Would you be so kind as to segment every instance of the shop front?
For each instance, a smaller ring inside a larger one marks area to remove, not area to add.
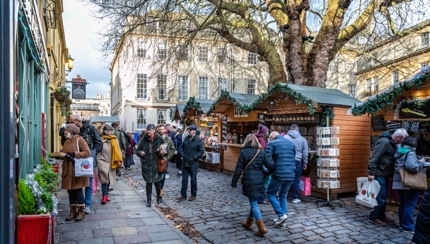
[[[371,134],[368,139],[370,145],[367,150],[371,151],[374,143],[376,142],[380,134],[384,131],[394,132],[396,129],[403,128],[407,131],[410,136],[414,136],[417,140],[417,148],[416,152],[419,158],[430,156],[430,67],[422,70],[410,80],[395,84],[388,88],[384,91],[374,96],[369,98],[365,101],[357,104],[349,110],[353,115],[358,116],[365,114],[371,115]],[[388,198],[388,202],[392,202],[397,203],[398,201],[395,191],[390,191]],[[430,182],[430,172],[427,170],[428,182]]]
[[[370,135],[370,118],[366,116],[358,117],[346,114],[349,108],[360,101],[338,90],[287,84],[276,83],[267,93],[262,95],[247,108],[248,113],[254,113],[272,131],[276,131],[283,135],[289,132],[291,124],[297,124],[301,135],[307,140],[309,152],[307,170],[303,172],[303,176],[310,178],[312,195],[321,198],[326,198],[328,188],[331,199],[336,198],[338,194],[344,193],[355,192],[357,188],[356,177],[361,176],[367,172],[367,161],[370,154],[368,150],[370,143],[368,139]]]

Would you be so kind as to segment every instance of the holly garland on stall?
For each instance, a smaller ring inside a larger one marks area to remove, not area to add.
[[[220,96],[211,106],[206,113],[207,114],[209,114],[214,110],[216,105],[220,103],[223,99],[228,99],[232,104],[236,106],[236,108],[239,112],[246,113],[245,111],[248,111],[246,110],[248,107],[246,105],[242,104],[232,97],[228,91],[222,90]]]
[[[321,126],[324,127],[330,126],[327,123],[327,118],[329,118],[329,122],[330,124],[334,117],[335,116],[333,112],[333,108],[328,106],[324,107],[323,110],[321,122]]]
[[[244,112],[247,113],[254,110],[256,106],[260,104],[275,92],[281,92],[293,98],[294,101],[298,104],[304,104],[306,105],[308,109],[310,114],[314,114],[314,111],[311,100],[300,93],[295,91],[292,89],[286,84],[281,83],[277,82],[268,91],[268,93],[264,93],[256,99],[253,103],[248,106],[244,106]]]
[[[350,111],[353,115],[358,116],[365,114],[372,114],[383,109],[387,105],[392,105],[395,99],[401,94],[409,90],[414,87],[420,87],[426,80],[430,78],[430,67],[426,67],[416,74],[413,78],[406,81],[395,84],[390,87],[384,91],[380,93],[369,98],[365,101],[354,105]]]
[[[185,114],[190,110],[194,108],[197,110],[201,109],[200,107],[200,103],[196,101],[195,97],[190,97],[190,98],[186,104],[183,110],[184,114]]]

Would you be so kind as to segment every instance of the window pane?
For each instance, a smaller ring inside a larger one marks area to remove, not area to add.
[[[379,91],[379,78],[377,77],[372,78],[374,79],[373,82],[374,87],[374,91],[377,92]]]
[[[178,57],[179,61],[189,61],[189,52],[188,45],[179,45],[178,52]]]
[[[427,32],[425,33],[423,33],[421,37],[421,46],[428,46],[429,44],[429,33]]]
[[[255,53],[249,52],[248,57],[248,65],[256,65],[257,63],[257,54]]]
[[[218,78],[218,88],[217,97],[220,97],[221,96],[221,92],[222,90],[227,91],[228,86],[227,81],[227,79],[225,78]]]
[[[251,94],[255,95],[256,84],[256,80],[252,79],[248,79],[247,82],[247,94]]]
[[[198,89],[199,99],[208,99],[208,77],[199,77],[199,85]]]
[[[147,74],[137,74],[137,98],[141,98],[146,99],[147,97]]]
[[[167,116],[166,118],[167,114],[167,110],[165,109],[158,109],[157,118],[157,124],[166,124]]]
[[[371,92],[372,80],[371,79],[367,79],[366,82],[366,90],[369,92]]]
[[[189,100],[188,99],[188,76],[179,76],[178,93],[178,100],[183,101]]]
[[[198,49],[198,61],[201,62],[208,62],[208,47],[206,46],[199,46]]]
[[[158,96],[158,100],[163,100],[167,99],[166,87],[167,83],[167,75],[158,75],[157,78],[157,85],[158,89],[157,90]]]
[[[166,43],[158,43],[157,56],[158,59],[163,60],[167,58],[167,50]]]
[[[393,72],[392,75],[392,83],[394,84],[398,83],[399,79],[398,75],[398,71],[397,70]]]
[[[137,109],[137,129],[145,129],[146,127],[147,111],[146,109]]]

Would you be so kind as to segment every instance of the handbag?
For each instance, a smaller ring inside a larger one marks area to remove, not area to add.
[[[402,182],[403,185],[412,189],[421,190],[426,190],[427,186],[427,179],[426,174],[422,173],[421,171],[415,173],[411,172],[406,169],[400,169],[399,172]]]
[[[85,158],[75,158],[74,166],[75,170],[75,177],[92,177],[94,176],[93,167],[93,159],[92,157],[89,157]],[[77,151],[80,152],[79,146],[78,142],[80,138],[78,138],[77,143]]]
[[[150,143],[150,146],[153,153],[157,160],[158,173],[161,173],[167,170],[167,159],[161,158],[159,158],[157,154],[155,152],[152,147],[152,143]]]

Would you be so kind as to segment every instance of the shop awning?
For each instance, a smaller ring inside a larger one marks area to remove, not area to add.
[[[214,113],[223,113],[233,104],[242,110],[250,105],[260,97],[259,95],[244,94],[236,93],[230,93],[226,91],[222,91],[220,96],[210,107],[207,111],[207,114]]]
[[[389,87],[385,90],[373,96],[369,97],[363,102],[358,102],[351,106],[353,107],[349,110],[354,116],[359,116],[363,114],[372,114],[382,109],[388,105],[392,105],[397,98],[404,93],[412,89],[418,89],[425,83],[429,83],[430,79],[430,67],[425,67],[412,78],[408,80],[401,82],[395,84]]]
[[[119,117],[117,116],[91,116],[90,119],[90,123],[107,123],[109,124],[114,122],[119,123],[120,121]]]

